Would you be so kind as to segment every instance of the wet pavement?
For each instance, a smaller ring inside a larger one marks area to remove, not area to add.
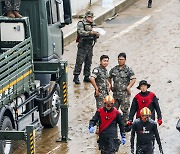
[[[101,36],[94,48],[94,54],[92,68],[99,64],[99,57],[103,54],[108,54],[110,58],[110,63],[108,67],[108,70],[117,64],[117,55],[121,52],[125,52],[127,55],[127,65],[133,68],[136,74],[137,80],[136,84],[132,87],[132,98],[138,91],[136,88],[140,79],[145,79],[152,84],[150,90],[156,93],[162,110],[163,120],[162,126],[158,127],[162,141],[163,148],[165,154],[180,154],[180,134],[175,127],[177,122],[180,117],[180,84],[179,80],[180,76],[180,48],[175,48],[180,46],[180,1],[176,0],[165,0],[153,1],[153,6],[150,10],[146,6],[147,1],[141,0],[126,10],[118,14],[118,15],[115,19],[107,21],[98,27],[103,28],[106,32],[106,36]],[[60,137],[60,121],[58,126],[52,129],[45,129],[37,132],[36,141],[36,154],[42,154],[97,154],[99,153],[96,141],[97,139],[97,135],[88,133],[88,124],[90,119],[94,114],[96,109],[95,104],[95,100],[93,96],[94,90],[91,84],[83,82],[79,85],[75,85],[72,81],[73,77],[72,73],[74,68],[77,46],[76,41],[65,47],[65,54],[62,59],[68,59],[69,67],[69,77],[68,75],[69,85],[69,136],[70,140],[66,143],[62,143],[56,142],[56,139]],[[129,133],[127,135],[127,144],[124,146],[121,145],[118,154],[127,154],[130,152]],[[25,153],[24,148],[20,146],[20,148],[15,151],[14,154],[21,153]],[[159,153],[157,146],[155,149],[155,154]],[[81,73],[80,80],[83,81],[83,76]]]

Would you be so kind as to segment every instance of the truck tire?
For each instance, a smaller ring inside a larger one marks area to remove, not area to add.
[[[0,151],[4,154],[11,154],[12,152],[12,144],[11,140],[2,140],[4,141],[0,141]],[[0,130],[12,130],[13,128],[12,123],[9,117],[8,116],[4,116],[2,119],[0,126]]]
[[[43,117],[40,116],[40,120],[42,125],[47,128],[52,128],[56,126],[58,122],[60,114],[60,89],[58,85],[56,89],[56,90],[53,94],[52,99],[47,103],[45,104],[47,104],[45,108],[48,109],[52,110],[51,111],[47,116]]]

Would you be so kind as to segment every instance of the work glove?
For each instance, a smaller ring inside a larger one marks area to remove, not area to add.
[[[130,121],[128,121],[124,127],[125,132],[130,132],[132,128],[132,122]]]
[[[162,123],[162,119],[158,119],[157,122],[159,125],[159,127]]]
[[[125,134],[121,134],[122,139],[121,140],[123,146],[126,142],[126,139]]]
[[[123,146],[126,142],[126,138],[122,138],[121,141]]]
[[[94,127],[90,127],[89,129],[89,133],[94,133],[95,129]]]
[[[132,125],[132,121],[130,120],[128,120],[127,123],[128,126],[131,126]]]

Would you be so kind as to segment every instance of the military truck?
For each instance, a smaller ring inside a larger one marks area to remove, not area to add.
[[[72,22],[70,0],[21,0],[20,12],[23,16],[23,18],[11,18],[4,16],[4,4],[2,1],[0,8],[0,55],[0,130],[10,131],[13,130],[17,130],[17,131],[8,136],[0,134],[0,135],[5,141],[0,141],[0,151],[6,154],[12,153],[12,148],[11,139],[16,138],[19,131],[25,130],[27,125],[33,125],[36,129],[40,124],[45,127],[53,127],[57,125],[60,116],[61,114],[61,132],[62,140],[67,140],[68,130],[67,116],[68,114],[67,89],[67,61],[63,60],[62,57],[64,51],[63,40],[63,35],[62,28]]]

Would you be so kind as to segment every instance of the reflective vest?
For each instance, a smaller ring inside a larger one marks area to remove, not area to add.
[[[150,93],[146,96],[142,96],[138,93],[135,97],[137,101],[138,105],[138,110],[137,111],[136,118],[139,118],[140,116],[140,110],[145,107],[149,107],[152,101],[155,96],[156,95],[152,92],[148,92]]]
[[[100,108],[99,107],[98,111],[100,114],[101,124],[100,122],[99,129],[99,134],[101,134],[101,132],[105,129],[115,120],[117,115],[121,113],[115,108],[113,108],[113,110],[109,112],[106,111],[102,108],[104,107]]]

